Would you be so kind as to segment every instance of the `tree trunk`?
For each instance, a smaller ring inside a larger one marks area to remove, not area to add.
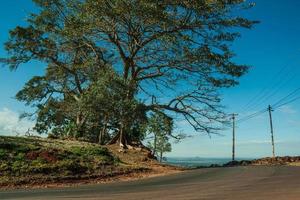
[[[78,135],[78,137],[83,137],[84,130],[83,129],[84,124],[85,120],[81,113],[79,113],[76,118],[76,124]]]
[[[118,144],[119,145],[121,149],[127,149],[127,146],[129,142],[129,140],[127,136],[125,130],[125,128],[122,124],[119,131],[117,134],[116,134],[108,144],[110,145],[114,144]]]
[[[160,162],[162,162],[163,156],[163,152],[161,150],[160,155]]]
[[[124,128],[123,124],[121,124],[120,132],[119,141],[119,145],[121,149],[127,149],[127,140],[125,130],[125,126]]]
[[[100,131],[98,138],[98,143],[101,145],[105,144],[104,143],[104,137],[106,133],[106,126],[104,126]]]
[[[126,128],[128,128],[128,123],[131,123],[126,120],[128,120],[126,116],[121,109],[120,114],[120,128],[119,133],[108,143],[111,144],[116,144],[118,141],[118,143],[122,150],[123,149],[127,149],[127,147],[131,147],[131,142],[129,139],[127,131],[126,133]],[[128,88],[126,96],[125,95],[124,100],[127,100],[134,99],[134,90],[133,92],[130,88],[129,90]],[[127,70],[127,72],[125,69],[124,78],[126,79],[128,78],[128,69],[130,68],[126,68]]]
[[[103,145],[105,141],[104,142],[105,138],[105,137],[107,133],[106,134],[107,130],[107,117],[106,115],[104,121],[104,125],[103,127],[100,131],[98,138],[98,141],[100,145]]]
[[[119,132],[106,144],[110,145],[115,144],[119,141],[120,136],[120,132]]]
[[[156,153],[157,143],[156,145],[157,141],[157,136],[158,135],[154,134],[154,140],[153,151],[153,155],[154,157]]]

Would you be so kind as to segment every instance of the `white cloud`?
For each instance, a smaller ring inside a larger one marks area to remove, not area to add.
[[[30,129],[34,126],[34,122],[26,119],[19,120],[19,114],[7,108],[2,108],[4,109],[0,110],[0,135],[11,135],[9,136],[20,134],[20,135],[24,135],[28,129]]]
[[[298,112],[293,108],[290,106],[286,105],[284,106],[283,106],[280,108],[279,109],[280,112],[287,114],[294,114]]]

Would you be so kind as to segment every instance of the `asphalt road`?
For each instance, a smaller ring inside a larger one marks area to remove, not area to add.
[[[196,170],[185,172],[181,174],[153,178],[139,181],[94,185],[79,186],[71,188],[49,189],[27,190],[5,191],[0,191],[0,200],[8,199],[19,200],[17,199],[34,200],[50,200],[54,199],[73,200],[81,199],[88,200],[110,200],[114,199],[123,200],[148,200],[153,199],[176,200],[236,200],[300,200],[300,167],[237,167],[233,168],[227,168],[205,169]]]

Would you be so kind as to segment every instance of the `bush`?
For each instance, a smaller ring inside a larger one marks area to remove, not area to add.
[[[0,149],[11,150],[17,149],[16,148],[17,145],[12,143],[7,143],[9,142],[5,143],[0,143]]]
[[[69,172],[69,174],[80,174],[86,172],[88,168],[87,167],[80,164],[80,161],[76,160],[63,160],[58,163],[59,170],[63,172]]]
[[[7,151],[4,149],[0,149],[0,160],[6,160],[8,155],[7,156]]]
[[[14,173],[18,175],[24,173],[28,173],[29,166],[27,162],[18,160],[17,160],[13,162],[11,168],[11,169]]]
[[[26,159],[25,153],[19,153],[13,158],[16,160],[21,161],[25,161]]]
[[[8,164],[6,163],[0,163],[0,173],[2,173],[10,170],[10,168]]]
[[[23,143],[25,144],[19,144],[19,142],[14,143],[10,142],[3,142],[1,143],[0,141],[0,149],[12,152],[21,153],[26,153],[32,150],[37,150],[41,148],[37,145],[29,144]]]
[[[31,166],[29,168],[29,172],[34,173],[39,173],[46,174],[57,171],[58,168],[54,167],[53,166],[48,164],[49,163],[45,163],[45,161],[41,159],[36,159],[38,160],[35,160],[31,162]]]

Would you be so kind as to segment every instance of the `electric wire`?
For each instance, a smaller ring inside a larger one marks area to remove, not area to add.
[[[294,96],[295,95],[300,91],[300,87],[296,89],[290,93],[289,94],[278,101],[273,105],[274,107],[280,104],[287,99]]]
[[[259,111],[244,117],[238,120],[237,121],[238,124],[242,123],[258,116],[259,116],[264,113],[268,111],[268,109],[264,109]]]
[[[298,88],[288,95],[282,99],[272,106],[271,106],[273,109],[274,110],[284,106],[292,103],[298,100],[300,100],[300,96],[297,97],[289,100],[287,100],[284,102],[282,101],[292,96],[297,93],[296,92],[300,91],[300,88]],[[259,116],[267,112],[268,110],[269,109],[264,109],[262,110],[257,112],[250,115],[244,117],[238,120],[237,123],[240,124],[254,118]]]
[[[273,97],[280,92],[283,87],[284,87],[292,80],[296,77],[296,74],[294,74],[294,75],[281,84],[279,87],[268,96],[264,99],[264,103],[265,102]]]
[[[276,106],[277,107],[272,108],[274,109],[277,109],[284,106],[292,103],[298,100],[300,100],[300,97],[297,97],[291,100]]]
[[[248,110],[254,106],[255,106],[258,101],[266,96],[267,93],[268,95],[268,88],[267,86],[262,89],[252,98],[248,102],[242,109],[244,111]],[[272,80],[277,80],[281,81],[283,79],[281,79],[283,72],[287,70],[287,66],[283,66],[274,77]],[[270,83],[267,85],[270,85],[271,81]],[[273,85],[274,87],[274,84]]]
[[[273,97],[285,86],[297,76],[291,72],[293,71],[290,71],[282,75],[283,78],[278,82],[273,85],[274,90],[270,90],[263,95],[256,103],[249,107],[247,108],[250,109],[256,109],[262,105],[267,101]]]

